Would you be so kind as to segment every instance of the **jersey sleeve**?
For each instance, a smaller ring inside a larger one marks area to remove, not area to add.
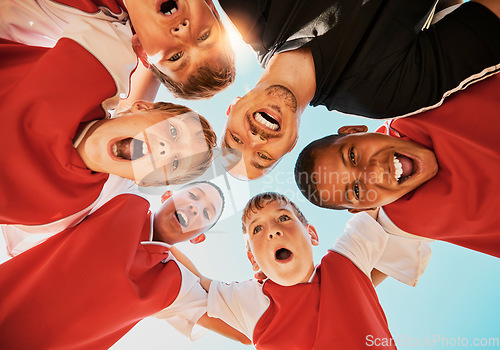
[[[401,237],[390,234],[374,219],[369,215],[363,212],[353,216],[348,222],[345,230],[331,249],[347,257],[365,274],[370,277],[372,269],[376,268],[383,273],[401,282],[411,286],[415,286],[419,278],[424,272],[429,261],[431,252],[428,242],[410,237]]]
[[[166,308],[153,316],[166,321],[179,332],[187,337],[192,341],[202,336],[207,331],[202,327],[194,327],[198,321],[207,311],[207,292],[201,286],[199,282],[199,278],[192,273],[180,263],[177,263],[182,275],[182,281],[180,290],[178,295],[174,302]]]
[[[235,329],[246,335],[249,339],[253,339],[253,332],[256,324],[269,306],[270,302],[262,291],[262,286],[255,279],[241,282],[233,282],[228,284],[218,281],[212,281],[210,286],[208,300],[208,316],[212,317],[219,318]]]

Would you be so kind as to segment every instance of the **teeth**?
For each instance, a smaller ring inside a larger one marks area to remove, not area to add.
[[[142,151],[144,155],[148,154],[149,153],[148,150],[147,144],[144,142],[142,146]]]
[[[178,217],[179,221],[182,226],[186,227],[188,223],[188,219],[186,214],[182,212],[177,211],[176,213]]]
[[[279,126],[266,120],[261,114],[262,113],[258,112],[255,115],[255,120],[261,124],[263,124],[264,125],[272,130],[277,130]]]
[[[176,12],[177,10],[178,9],[174,7],[171,11],[170,10],[168,14],[170,15]]]
[[[113,151],[114,156],[118,157],[118,148],[116,144],[113,144],[112,149],[112,153]]]
[[[401,163],[400,162],[397,158],[398,157],[394,156],[395,175],[395,180],[398,181],[399,181],[403,172]]]

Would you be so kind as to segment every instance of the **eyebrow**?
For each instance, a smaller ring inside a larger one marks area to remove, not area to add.
[[[349,184],[347,184],[346,183],[345,188],[344,196],[346,200],[349,204],[353,204],[353,203],[350,199],[349,201],[348,193],[349,189],[348,188]]]
[[[266,169],[270,168],[273,164],[268,165],[266,166],[262,165],[257,162],[253,161],[250,161],[250,165],[257,169],[262,170],[262,169]]]
[[[339,149],[338,151],[342,161],[345,167],[347,167],[348,166],[346,161],[344,157],[344,149],[345,145],[342,145]]]
[[[191,60],[189,56],[185,58],[179,66],[171,70],[174,72],[176,72],[182,70],[190,61]]]

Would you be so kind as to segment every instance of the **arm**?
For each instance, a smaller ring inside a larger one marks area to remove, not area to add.
[[[230,339],[234,340],[246,345],[250,345],[253,343],[245,335],[238,331],[233,328],[220,319],[209,317],[206,313],[198,320],[197,324],[205,328],[215,332]]]
[[[497,0],[473,0],[471,1],[476,2],[481,4],[486,7],[491,11],[498,17],[500,17],[500,2]]]
[[[374,286],[376,287],[385,280],[388,276],[375,268],[371,271],[371,279]]]

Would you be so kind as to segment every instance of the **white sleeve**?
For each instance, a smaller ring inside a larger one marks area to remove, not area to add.
[[[206,329],[200,326],[194,327],[198,321],[207,311],[207,293],[202,287],[199,282],[199,278],[192,273],[181,264],[176,261],[182,276],[182,281],[180,290],[177,297],[172,304],[163,310],[153,315],[158,318],[166,321],[178,331],[193,341],[206,333]]]
[[[208,306],[208,316],[222,319],[226,323],[235,329],[246,335],[249,339],[253,339],[253,334],[255,326],[270,304],[268,297],[262,291],[262,285],[254,280],[239,282],[233,282],[228,284],[218,281],[212,281],[209,289]]]
[[[336,241],[332,249],[348,258],[364,273],[370,278],[372,270],[375,266],[384,252],[388,241],[389,236],[377,222],[377,221],[365,212],[361,212],[353,216],[347,223],[343,234]]]

